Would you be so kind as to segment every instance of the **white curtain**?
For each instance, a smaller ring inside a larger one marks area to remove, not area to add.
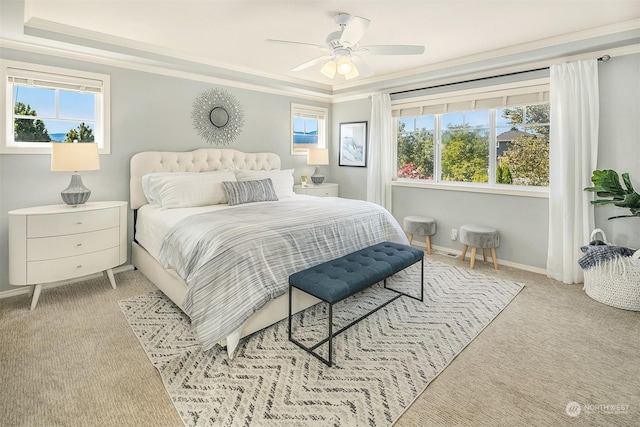
[[[372,96],[372,104],[369,151],[368,156],[367,181],[367,200],[376,203],[390,211],[391,211],[391,180],[393,176],[393,159],[395,158],[393,150],[391,102],[389,94],[376,94]]]
[[[583,282],[582,272],[577,262],[582,254],[579,247],[587,243],[590,233],[594,226],[594,215],[593,206],[589,203],[593,195],[582,190],[591,184],[590,179],[597,162],[599,119],[598,66],[596,59],[551,66],[550,71],[551,113],[550,152],[549,221],[549,236],[547,266],[547,276],[568,284]]]

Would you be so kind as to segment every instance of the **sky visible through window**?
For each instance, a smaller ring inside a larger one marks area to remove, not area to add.
[[[48,132],[52,139],[58,141],[63,140],[68,130],[75,129],[83,122],[93,129],[95,118],[95,94],[72,91],[58,90],[58,105],[56,114],[56,90],[46,88],[17,85],[14,88],[14,105],[19,102],[29,106],[36,111],[38,118],[44,121]]]
[[[293,121],[294,139],[294,144],[302,144],[317,143],[318,133],[318,120],[314,119],[295,117]]]

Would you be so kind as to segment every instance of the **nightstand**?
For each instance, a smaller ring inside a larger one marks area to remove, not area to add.
[[[35,207],[9,211],[9,284],[16,286],[33,286],[32,310],[36,307],[42,288],[42,284],[76,278],[102,271],[106,273],[112,288],[117,288],[112,268],[127,262],[127,201],[105,201],[103,202],[91,202],[75,207],[64,204]]]
[[[313,196],[326,197],[338,197],[339,193],[339,184],[335,183],[323,183],[318,185],[294,185],[294,192],[297,194],[304,194]]]

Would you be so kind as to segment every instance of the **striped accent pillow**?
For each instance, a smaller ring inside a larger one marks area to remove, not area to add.
[[[222,184],[227,194],[229,206],[232,206],[247,203],[266,201],[278,201],[278,199],[271,178],[266,179],[236,182],[232,181],[223,181]]]

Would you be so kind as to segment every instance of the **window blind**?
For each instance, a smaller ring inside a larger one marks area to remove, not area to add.
[[[102,93],[103,87],[103,82],[99,80],[70,76],[59,74],[41,72],[9,67],[7,69],[7,78],[9,83],[27,86],[55,89],[60,89],[72,91],[91,93]]]
[[[460,94],[453,93],[447,94],[440,94],[431,96],[398,100],[392,103],[392,116],[396,118],[405,117],[411,117],[458,112],[510,107],[543,103],[549,102],[549,83],[538,83],[532,85],[507,88],[486,88],[481,92],[467,92]]]
[[[294,113],[292,114],[296,117],[312,119],[320,120],[324,120],[326,115],[322,112],[317,111],[313,110],[309,110],[301,109],[296,107]]]

